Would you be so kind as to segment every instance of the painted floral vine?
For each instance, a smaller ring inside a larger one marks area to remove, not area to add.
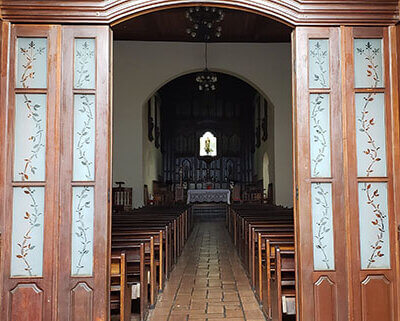
[[[89,64],[94,56],[94,50],[91,49],[89,43],[86,41],[82,43],[81,49],[76,49],[76,65],[77,63],[76,74],[77,78],[75,82],[75,87],[78,88],[83,88],[85,83],[89,83],[91,79],[91,76],[88,67]]]
[[[366,74],[369,79],[371,79],[371,88],[376,88],[380,82],[381,81],[379,75],[379,65],[377,61],[376,62],[376,58],[378,58],[380,54],[380,48],[374,48],[373,44],[369,41],[367,41],[366,45],[365,43],[365,48],[356,48],[356,50],[357,54],[363,57],[366,61],[367,68],[366,70]]]
[[[386,232],[386,228],[385,224],[386,214],[383,213],[377,200],[379,196],[379,189],[373,189],[371,183],[366,183],[362,189],[365,194],[367,201],[373,212],[375,218],[370,222],[376,230],[376,240],[370,245],[371,251],[368,261],[367,268],[371,268],[378,259],[384,256],[382,249],[384,242],[384,236]],[[382,160],[380,156],[380,151],[381,147],[377,145],[376,141],[372,134],[372,130],[375,125],[375,120],[373,117],[369,117],[369,112],[368,108],[374,100],[376,93],[370,92],[363,97],[364,101],[359,118],[357,120],[360,125],[359,131],[363,133],[366,137],[368,146],[363,151],[364,154],[368,156],[370,160],[366,170],[366,177],[369,177],[373,174],[375,165]],[[356,48],[356,53],[362,56],[366,61],[366,76],[371,79],[371,88],[376,88],[380,82],[379,69],[379,63],[376,61],[380,53],[380,48],[375,48],[369,40],[365,45],[365,48]]]
[[[366,135],[367,141],[368,146],[363,151],[364,154],[368,156],[370,160],[369,164],[366,169],[366,176],[368,177],[374,172],[373,168],[375,164],[381,161],[381,157],[379,155],[380,146],[377,145],[376,140],[372,137],[371,131],[375,124],[375,119],[372,117],[368,117],[369,112],[368,109],[369,104],[374,100],[375,93],[370,93],[364,97],[364,104],[362,108],[360,117],[358,119],[360,126],[359,131]]]
[[[369,105],[374,101],[374,96],[377,94],[372,92],[367,94],[364,98],[364,104],[362,108],[360,117],[356,120],[360,123],[359,131],[365,134],[367,139],[368,147],[362,152],[370,158],[370,162],[366,170],[366,176],[369,177],[373,172],[373,168],[375,164],[381,161],[379,154],[380,147],[376,143],[375,139],[372,137],[371,130],[375,124],[375,121],[373,117],[368,117],[369,112],[368,109]],[[367,61],[367,77],[370,77],[372,80],[372,88],[376,88],[380,82],[378,69],[378,65],[375,61],[380,51],[380,48],[374,48],[370,42],[366,42],[365,49],[357,48],[357,54],[364,56]]]
[[[328,144],[326,137],[327,129],[323,128],[320,121],[319,116],[325,109],[322,104],[324,96],[318,93],[315,100],[311,102],[312,107],[311,114],[312,126],[314,130],[313,133],[313,137],[314,143],[318,144],[318,152],[314,158],[311,159],[313,164],[312,168],[312,172],[314,177],[318,176],[320,173],[318,167],[326,156],[326,151]]]
[[[79,136],[79,138],[76,145],[76,149],[78,153],[78,158],[80,162],[85,168],[87,173],[85,174],[86,178],[90,180],[92,177],[90,164],[91,166],[93,162],[88,159],[85,147],[91,143],[91,137],[90,135],[92,123],[94,119],[92,109],[94,103],[89,100],[87,95],[80,95],[81,103],[81,107],[77,110],[86,118],[83,123],[83,127],[75,133]]]
[[[37,169],[33,164],[33,160],[38,158],[41,151],[45,147],[44,138],[45,134],[43,126],[43,121],[38,112],[41,107],[39,104],[35,103],[24,94],[24,103],[28,111],[28,118],[34,122],[34,131],[32,135],[27,138],[33,144],[30,155],[24,158],[24,168],[17,173],[21,176],[21,180],[24,181],[29,180],[30,174],[35,174]]]
[[[45,48],[44,47],[38,48],[36,47],[36,43],[33,41],[31,41],[26,48],[20,48],[20,51],[22,55],[25,59],[25,63],[22,63],[23,71],[20,81],[24,89],[25,88],[29,88],[28,81],[29,79],[33,80],[35,76],[34,63],[37,59],[37,57],[41,55],[45,52]]]
[[[327,88],[328,86],[327,81],[327,77],[328,69],[324,66],[327,66],[328,51],[323,49],[321,45],[320,41],[316,41],[315,46],[314,44],[313,49],[310,50],[310,55],[315,59],[314,62],[317,65],[319,73],[314,73],[313,76],[315,82],[319,82],[321,88]]]
[[[25,233],[24,233],[22,241],[17,244],[19,251],[16,255],[17,259],[22,260],[25,266],[24,270],[30,275],[28,276],[33,276],[32,269],[33,269],[29,260],[29,255],[31,251],[35,248],[35,245],[32,245],[32,232],[41,226],[39,219],[42,214],[44,213],[40,213],[38,203],[35,198],[35,188],[27,187],[23,188],[24,193],[30,197],[31,202],[30,206],[32,210],[30,212],[26,211],[24,216],[24,220],[26,220],[29,226]]]
[[[321,252],[323,257],[322,262],[324,262],[327,269],[330,269],[329,259],[326,250],[328,246],[325,242],[325,238],[327,233],[331,230],[330,223],[329,214],[328,216],[329,207],[327,198],[328,192],[323,189],[320,183],[315,183],[315,191],[320,196],[316,196],[315,199],[316,204],[322,208],[321,215],[320,219],[316,222],[317,230],[314,236],[316,241],[315,245],[317,249]]]
[[[367,203],[371,208],[373,212],[374,217],[371,223],[377,230],[376,241],[370,245],[371,249],[371,253],[368,260],[367,268],[371,268],[376,261],[378,259],[384,256],[384,253],[381,252],[384,242],[384,236],[386,232],[385,220],[387,216],[380,208],[380,204],[376,200],[379,196],[379,189],[372,189],[372,185],[369,183],[365,183],[363,190],[365,192],[367,199]]]
[[[86,208],[90,208],[91,202],[86,200],[89,195],[89,187],[83,187],[82,191],[75,196],[79,199],[77,206],[75,210],[76,216],[76,229],[75,234],[80,241],[80,249],[78,250],[79,258],[75,266],[76,270],[75,274],[79,274],[80,270],[85,267],[82,263],[83,259],[89,252],[89,245],[91,242],[88,235],[88,231],[91,227],[86,226],[84,220],[84,215],[85,217],[84,210]]]

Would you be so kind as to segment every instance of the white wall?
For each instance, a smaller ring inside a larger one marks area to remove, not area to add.
[[[175,43],[115,41],[114,46],[114,130],[113,181],[124,180],[134,189],[134,206],[142,206],[144,177],[143,164],[143,107],[149,97],[164,84],[180,75],[203,69],[204,64],[204,45],[197,43]],[[273,105],[275,126],[274,135],[275,192],[277,204],[292,206],[292,159],[291,104],[291,53],[290,44],[248,44],[244,43],[232,44],[209,44],[209,66],[211,70],[224,72],[234,75],[248,82],[267,97],[268,101]]]

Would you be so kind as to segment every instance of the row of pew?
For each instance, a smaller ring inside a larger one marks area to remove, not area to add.
[[[112,221],[112,235],[110,303],[110,310],[119,316],[118,321],[131,321],[132,303],[139,311],[141,320],[145,320],[149,309],[155,306],[157,299],[158,293],[162,291],[166,280],[177,261],[193,227],[193,219],[190,206],[183,206],[176,207],[163,207],[149,206],[127,212],[114,213]]]
[[[242,204],[230,206],[226,216],[226,225],[247,273],[252,287],[259,302],[268,320],[278,321],[289,320],[296,320],[295,257],[295,250],[293,210],[279,206],[264,204]]]

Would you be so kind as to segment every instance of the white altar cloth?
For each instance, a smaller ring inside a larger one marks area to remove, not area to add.
[[[228,204],[230,204],[230,190],[226,189],[198,189],[194,190],[188,190],[187,204],[192,203],[198,202],[202,203],[205,202],[209,203],[216,202],[224,202]]]

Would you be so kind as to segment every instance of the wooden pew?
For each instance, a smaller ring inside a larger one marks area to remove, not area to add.
[[[112,231],[112,249],[126,252],[128,268],[128,279],[132,282],[137,281],[138,276],[146,278],[146,283],[140,282],[141,286],[140,304],[141,318],[145,317],[149,307],[152,308],[156,304],[158,291],[162,291],[164,282],[181,252],[193,226],[193,222],[190,207],[186,206],[164,207],[150,206],[123,213],[119,213],[113,216]],[[143,256],[139,255],[138,248],[138,244],[143,245]],[[149,289],[147,289],[147,274],[149,271]],[[144,276],[140,271],[144,269],[146,271]],[[146,291],[149,290],[149,298]]]
[[[281,315],[287,317],[282,310],[282,296],[295,298],[294,237],[294,231],[293,210],[284,207],[267,204],[242,204],[240,205],[232,205],[227,212],[226,220],[226,225],[234,243],[238,253],[242,260],[258,301],[263,308],[264,313],[270,318],[281,321],[282,317],[279,320],[278,307],[280,307]],[[279,273],[280,282],[281,286],[277,289],[275,279]],[[278,264],[277,257],[276,248],[279,248],[280,255]],[[291,264],[290,271],[287,268],[287,264]],[[283,295],[277,295],[278,289]]]
[[[148,269],[146,269],[145,260],[145,247],[144,243],[137,244],[123,245],[125,246],[116,245],[112,246],[112,252],[120,252],[124,251],[125,253],[127,268],[126,267],[127,275],[127,282],[128,286],[139,284],[140,286],[140,320],[144,321],[147,315],[149,307],[147,289],[147,275]]]
[[[153,238],[153,243],[149,250],[153,252],[154,262],[154,267],[157,268],[158,266],[158,280],[154,280],[154,282],[158,281],[158,290],[162,291],[163,289],[165,274],[164,262],[166,262],[166,258],[164,254],[165,250],[163,245],[164,239],[164,231],[162,230],[157,231],[149,230],[144,230],[136,231],[115,231],[112,236],[112,243],[117,244],[118,242],[122,244],[128,242],[132,242],[134,243],[141,239],[146,238]],[[154,277],[156,273],[154,270]]]
[[[276,247],[279,247],[281,250],[294,251],[295,248],[294,243],[294,238],[286,240],[282,238],[283,239],[266,239],[265,242],[266,253],[265,254],[265,265],[262,266],[262,276],[260,281],[262,286],[261,295],[260,301],[261,301],[263,309],[267,316],[271,318],[272,310],[271,283],[272,275],[275,271],[276,267]]]
[[[110,306],[111,310],[115,309],[119,310],[119,321],[131,321],[131,288],[128,284],[127,279],[127,268],[126,255],[124,251],[120,252],[112,253],[111,258],[111,276],[110,289],[111,293],[110,298]]]
[[[115,238],[112,239],[112,246],[121,248],[128,247],[132,245],[143,243],[145,251],[145,264],[147,268],[150,272],[150,308],[154,307],[156,302],[157,294],[158,290],[156,278],[155,264],[154,245],[154,239],[152,236],[148,237],[138,236],[140,237],[122,238],[123,239]]]
[[[275,246],[281,246],[281,250],[282,249],[294,250],[294,234],[285,232],[281,233],[274,233],[258,232],[257,243],[257,251],[255,251],[255,261],[256,261],[254,274],[255,276],[255,282],[254,286],[255,290],[261,304],[263,301],[264,292],[263,288],[264,278],[268,277],[267,275],[268,271],[271,267],[271,264],[274,264],[275,254]]]
[[[275,250],[276,252],[276,270],[271,279],[271,303],[272,301],[271,318],[274,321],[281,321],[285,319],[296,320],[294,315],[287,315],[283,310],[283,301],[287,298],[295,300],[296,296],[295,281],[295,252],[292,250],[281,250],[278,245]]]

